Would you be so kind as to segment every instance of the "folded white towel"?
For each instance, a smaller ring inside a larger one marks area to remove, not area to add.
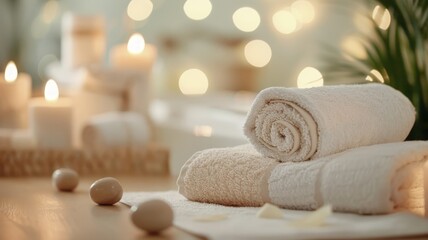
[[[384,84],[363,84],[357,85],[328,86],[316,88],[300,89],[275,87],[266,89],[260,92],[254,102],[244,126],[244,132],[250,141],[261,154],[277,159],[283,162],[290,161],[301,161],[321,157],[340,152],[347,149],[375,144],[402,141],[407,137],[415,121],[415,111],[410,101],[400,92]]]
[[[93,117],[87,122],[82,131],[82,140],[84,148],[89,148],[93,150],[102,150],[114,148],[133,148],[144,147],[149,142],[150,136],[150,129],[146,120],[141,114],[130,112],[109,112],[111,113],[101,114]]]
[[[230,207],[189,201],[176,192],[124,192],[121,202],[127,205],[132,206],[154,198],[161,199],[169,203],[174,210],[174,225],[179,228],[203,238],[213,240],[237,240],[262,239],[277,240],[292,239],[296,240],[311,239],[400,239],[413,239],[411,235],[421,240],[420,236],[428,236],[428,219],[406,212],[384,215],[371,216],[339,213],[334,213],[327,218],[325,225],[318,227],[300,227],[293,226],[292,222],[306,217],[313,213],[305,211],[283,210],[284,219],[269,219],[256,217],[260,208],[240,207]],[[208,222],[197,219],[219,216],[226,216],[226,219]]]
[[[106,68],[96,66],[86,67],[82,76],[83,82],[82,87],[87,90],[95,92],[100,92],[105,94],[118,95],[131,91],[132,87],[139,81],[146,81],[145,76],[138,72],[134,71],[127,71],[118,69],[114,69]]]
[[[205,150],[197,153],[188,160],[183,167],[178,180],[179,192],[190,200],[236,206],[260,206],[266,201],[285,208],[305,210],[315,209],[327,203],[332,204],[334,211],[374,214],[388,213],[402,209],[406,209],[423,214],[424,207],[423,188],[423,163],[428,160],[428,142],[420,141],[409,142],[389,143],[355,148],[336,154],[310,161],[280,163],[271,158],[263,157],[249,145],[238,146],[234,148],[212,149]]]

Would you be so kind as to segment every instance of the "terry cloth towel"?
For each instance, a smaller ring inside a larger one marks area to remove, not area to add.
[[[108,112],[110,113],[101,114],[91,118],[84,127],[82,131],[82,141],[84,147],[94,150],[102,150],[116,148],[116,149],[125,148],[138,148],[146,146],[150,139],[150,129],[145,119],[141,114],[130,112]]]
[[[428,219],[409,213],[403,212],[385,215],[373,215],[367,216],[351,214],[335,213],[328,217],[325,225],[318,227],[293,227],[292,221],[299,220],[312,213],[306,211],[282,210],[284,214],[283,219],[270,219],[258,218],[256,215],[260,208],[248,207],[230,207],[189,201],[174,191],[168,192],[125,192],[121,200],[122,203],[132,206],[144,201],[151,199],[161,199],[167,202],[172,206],[174,213],[174,225],[179,228],[185,231],[210,240],[267,239],[273,240],[294,239],[365,239],[401,237],[420,236],[428,236]],[[208,222],[198,220],[198,218],[213,216],[219,215],[226,216],[225,220]]]
[[[428,158],[428,142],[422,141],[408,141],[410,142],[391,143],[368,146],[351,149],[337,154],[309,161],[280,163],[271,158],[263,157],[249,145],[244,145],[232,148],[209,149],[194,154],[183,166],[178,180],[179,192],[189,200],[235,206],[259,206],[267,202],[289,209],[308,210],[316,209],[325,204],[332,204],[334,210],[340,212],[350,212],[364,214],[378,214],[389,213],[403,209],[423,214],[424,209],[423,184],[423,164]]]
[[[248,115],[244,128],[244,133],[259,152],[265,156],[274,158],[283,162],[290,161],[301,161],[325,156],[356,147],[384,143],[402,141],[407,137],[415,121],[415,111],[410,101],[398,91],[384,84],[363,84],[359,85],[351,85],[329,86],[304,89],[275,87],[265,89],[258,94]]]

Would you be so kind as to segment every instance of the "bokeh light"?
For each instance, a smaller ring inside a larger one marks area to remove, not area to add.
[[[235,11],[233,15],[233,22],[236,27],[240,30],[246,32],[251,32],[257,29],[260,24],[260,16],[258,12],[254,9],[249,7],[242,7]]]
[[[55,18],[59,12],[60,8],[58,1],[54,0],[48,0],[43,7],[41,14],[41,18],[44,23],[46,24],[50,24]]]
[[[365,59],[367,56],[366,50],[360,40],[356,37],[352,36],[348,36],[342,41],[341,46],[341,48],[344,52],[346,57],[348,54],[359,59]]]
[[[304,0],[298,0],[291,5],[291,11],[292,13],[300,22],[305,23],[309,23],[313,21],[315,17],[315,9],[312,3],[308,1]]]
[[[213,128],[211,126],[207,125],[196,125],[195,127],[194,125],[193,131],[194,135],[200,137],[211,137],[213,130]]]
[[[289,34],[297,30],[298,23],[296,18],[290,11],[286,10],[279,10],[273,15],[272,19],[275,29],[281,33],[285,34]]]
[[[389,26],[391,21],[391,16],[388,10],[378,5],[374,8],[372,15],[372,17],[375,22],[378,26],[380,28],[384,30],[388,29]]]
[[[377,70],[376,69],[372,69],[370,72],[370,74],[372,74],[375,78],[378,81],[382,83],[384,83],[385,82],[383,77],[381,73]],[[371,77],[373,76],[368,75],[366,78],[367,81],[373,82],[375,80]]]
[[[205,73],[199,69],[192,68],[187,70],[182,73],[179,79],[179,87],[181,92],[186,95],[198,95],[205,94],[208,89],[209,83],[208,79]]]
[[[202,20],[208,17],[210,14],[212,10],[212,5],[210,1],[208,0],[187,0],[184,4],[183,9],[187,17],[193,20]]]
[[[127,13],[130,18],[135,21],[140,21],[144,20],[148,18],[152,12],[153,8],[153,3],[149,0],[133,0],[129,2],[127,9]]]
[[[245,47],[244,52],[246,60],[252,65],[256,67],[263,67],[269,63],[271,59],[272,55],[272,51],[270,46],[269,45],[269,44],[262,40],[253,40],[249,42],[248,42]]]
[[[323,86],[324,82],[323,77],[321,73],[318,69],[311,67],[305,67],[299,74],[298,76],[297,83],[298,88],[305,88],[318,87]]]

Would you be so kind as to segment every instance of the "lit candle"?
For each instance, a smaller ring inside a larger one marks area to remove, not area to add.
[[[141,113],[142,114],[148,116],[148,107],[151,97],[151,76],[153,65],[155,61],[157,53],[156,47],[150,44],[146,44],[144,39],[141,34],[136,33],[131,36],[127,44],[120,45],[113,48],[110,53],[110,61],[114,69],[129,71],[133,71],[137,73],[141,73],[139,81],[135,81],[129,93],[129,103],[128,110]]]
[[[72,100],[65,98],[59,98],[59,92],[57,84],[54,80],[50,80],[45,84],[44,98],[33,98],[30,102],[29,111],[30,121],[29,125],[36,142],[37,147],[41,148],[58,149],[66,149],[72,147],[72,116],[73,118]]]
[[[118,45],[111,50],[110,55],[110,61],[113,67],[121,69],[141,71],[142,72],[150,73],[154,63],[156,56],[156,47],[150,44],[146,44],[144,39],[141,34],[135,33],[130,38],[127,44]]]
[[[18,73],[18,71],[15,64],[12,61],[7,64],[4,74],[1,74],[0,81],[0,128],[22,128],[26,127],[27,123],[27,107],[28,101],[31,95],[31,78],[28,74],[22,73]]]

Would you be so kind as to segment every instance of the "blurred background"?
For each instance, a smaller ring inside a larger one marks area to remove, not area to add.
[[[4,68],[9,61],[15,61],[19,72],[27,72],[31,77],[33,96],[40,95],[47,80],[51,78],[58,82],[60,95],[73,100],[73,118],[70,122],[73,140],[65,148],[96,148],[129,147],[146,148],[151,141],[162,143],[170,153],[171,172],[177,174],[182,164],[196,151],[208,148],[234,146],[248,142],[242,132],[242,126],[256,94],[262,89],[273,86],[290,87],[310,87],[339,84],[379,82],[388,84],[403,92],[414,104],[418,113],[416,123],[409,139],[428,139],[428,40],[428,1],[408,0],[404,1],[300,0],[178,0],[0,0],[0,68]],[[138,113],[142,119],[132,116],[136,131],[111,128],[108,124],[120,125],[124,114],[99,116],[116,111]],[[83,128],[96,127],[103,136],[98,138],[88,135],[86,143]],[[132,132],[141,133],[135,146],[128,142]],[[28,134],[31,144],[47,137],[44,132],[40,137]],[[27,113],[27,105],[14,112]],[[125,133],[123,139],[119,141],[116,133]],[[23,95],[24,102],[32,101]],[[138,48],[132,50],[130,45]]]
[[[102,15],[106,21],[107,49],[111,49],[114,45],[126,42],[132,33],[137,32],[141,33],[147,42],[156,45],[159,53],[155,66],[154,79],[157,92],[179,91],[178,81],[181,74],[187,69],[196,68],[201,70],[207,77],[209,84],[208,91],[228,89],[256,91],[269,86],[297,86],[297,77],[304,68],[310,66],[318,69],[322,67],[323,61],[322,56],[328,46],[339,49],[345,45],[355,44],[350,39],[357,31],[370,29],[365,17],[370,10],[365,1],[351,1],[329,0],[318,1],[256,0],[239,0],[235,1],[215,0],[172,1],[158,0],[88,0],[1,0],[0,5],[0,27],[2,34],[0,41],[0,65],[5,66],[8,61],[14,59],[21,70],[30,73],[33,78],[33,86],[37,87],[47,79],[45,68],[48,64],[61,59],[61,20],[64,13],[69,12],[90,15]],[[108,54],[104,54],[107,63]]]

